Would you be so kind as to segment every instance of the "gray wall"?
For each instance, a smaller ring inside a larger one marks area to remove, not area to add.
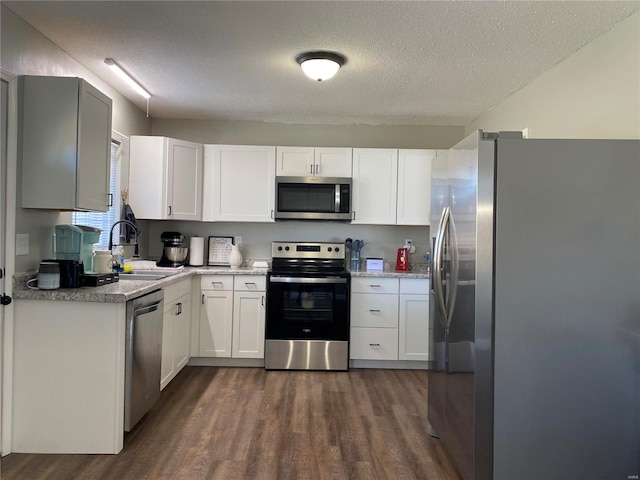
[[[9,80],[20,75],[80,76],[113,99],[113,129],[127,136],[134,134],[151,134],[151,123],[144,113],[116,91],[4,6],[0,5],[2,74],[3,78]],[[18,164],[16,183],[17,185],[16,234],[29,234],[29,254],[15,257],[15,269],[16,273],[36,270],[41,259],[52,256],[52,235],[56,224],[71,223],[71,213],[65,212],[20,208],[21,188],[21,172]]]
[[[177,138],[206,144],[259,145],[329,147],[420,148],[447,149],[464,137],[464,126],[404,126],[286,124],[264,122],[197,120],[152,119],[152,134]]]

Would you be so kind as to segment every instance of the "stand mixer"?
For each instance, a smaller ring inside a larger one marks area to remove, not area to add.
[[[188,247],[182,247],[182,244],[184,237],[180,232],[163,232],[161,235],[161,240],[164,244],[163,253],[161,259],[157,262],[157,266],[168,267],[176,267],[184,265],[188,252]]]

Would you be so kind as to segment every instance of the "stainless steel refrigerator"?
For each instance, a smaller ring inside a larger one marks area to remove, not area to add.
[[[640,140],[589,140],[523,139],[519,133],[490,134],[478,131],[432,161],[431,231],[433,235],[430,323],[435,367],[429,374],[428,413],[430,433],[438,437],[465,480],[637,479],[640,472]]]

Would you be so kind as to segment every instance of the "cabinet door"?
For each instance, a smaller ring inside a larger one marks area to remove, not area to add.
[[[353,177],[352,182],[353,224],[396,224],[397,167],[398,155],[397,149],[353,149]]]
[[[294,176],[298,177],[311,176],[314,174],[314,147],[276,147],[276,176]]]
[[[231,353],[233,302],[233,291],[225,291],[203,290],[200,318],[199,356],[204,357],[223,357],[227,358],[231,357]]]
[[[161,358],[161,389],[164,389],[173,377],[175,372],[174,363],[174,335],[175,313],[175,306],[172,302],[169,306],[165,305],[163,317],[162,357]]]
[[[174,350],[173,359],[175,372],[174,376],[186,365],[190,357],[190,336],[191,314],[191,297],[190,293],[181,297],[177,303],[177,310],[174,321]]]
[[[430,201],[430,178],[431,162],[436,156],[436,150],[399,150],[398,165],[398,184],[397,225],[429,225]]]
[[[167,142],[164,137],[142,136],[130,136],[129,193],[129,202],[137,218],[144,219],[168,219],[168,204],[170,200],[167,196],[168,187],[168,167],[166,163],[167,153]]]
[[[345,148],[326,147],[322,148],[315,148],[314,156],[315,160],[315,164],[314,175],[324,177],[344,177],[351,178],[352,174],[352,148]]]
[[[275,147],[261,146],[205,145],[205,180],[203,208],[203,221],[252,222],[274,222],[275,182]]]
[[[265,324],[265,292],[256,292],[242,291],[234,293],[233,324],[233,337],[232,356],[235,358],[264,358]]]
[[[399,360],[428,360],[429,330],[429,295],[400,295],[399,324]]]
[[[168,218],[178,220],[202,220],[202,178],[203,170],[202,145],[175,139],[169,139],[167,151],[169,157],[168,164],[168,190],[167,196],[170,200]]]
[[[110,182],[111,123],[112,103],[110,99],[85,81],[80,81],[80,87],[78,153],[78,168],[76,192],[76,203],[78,209],[94,211],[106,211],[110,208],[108,199]],[[110,192],[118,196],[121,192]]]

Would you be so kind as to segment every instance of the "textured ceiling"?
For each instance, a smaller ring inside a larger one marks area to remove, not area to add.
[[[136,95],[103,64],[104,57],[112,57],[153,95],[150,104],[150,116],[166,118],[247,120],[300,123],[361,124],[465,125],[640,8],[640,2],[588,1],[474,1],[470,2],[434,1],[280,1],[114,2],[90,1],[2,1],[10,9],[144,110],[144,100]],[[334,79],[315,83],[304,76],[294,59],[299,52],[326,48],[346,55],[348,61]]]

